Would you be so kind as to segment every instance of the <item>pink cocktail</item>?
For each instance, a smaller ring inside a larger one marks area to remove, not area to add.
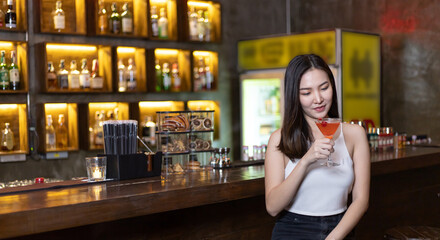
[[[315,122],[317,126],[321,132],[326,138],[331,139],[332,139],[334,134],[337,130],[341,122],[341,119],[337,118],[323,118]],[[327,162],[327,166],[338,166],[339,164],[332,161],[329,154],[329,156]]]

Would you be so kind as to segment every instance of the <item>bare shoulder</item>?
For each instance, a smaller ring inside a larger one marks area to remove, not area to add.
[[[276,142],[278,144],[280,142],[281,138],[281,129],[278,129],[272,133],[270,137],[269,142]]]
[[[366,136],[365,130],[364,128],[360,126],[355,124],[343,123],[343,131],[346,138],[349,139],[355,140],[361,138],[365,138]]]

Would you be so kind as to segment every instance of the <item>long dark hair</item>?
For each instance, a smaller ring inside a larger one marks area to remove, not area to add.
[[[291,159],[300,158],[308,151],[309,146],[309,142],[313,141],[313,138],[310,127],[305,119],[302,107],[300,103],[299,94],[300,82],[302,77],[305,72],[312,68],[322,70],[327,73],[333,92],[332,103],[328,113],[328,117],[339,117],[337,99],[336,87],[333,75],[330,69],[324,60],[320,57],[314,54],[306,54],[304,55],[298,55],[292,59],[286,69],[284,84],[285,88],[284,97],[284,115],[281,130],[281,138],[278,149]]]

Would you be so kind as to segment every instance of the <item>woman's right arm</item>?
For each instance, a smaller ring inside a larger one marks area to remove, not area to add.
[[[300,185],[306,174],[307,167],[312,163],[319,159],[326,159],[332,149],[333,141],[325,138],[316,140],[309,150],[298,163],[290,175],[284,180],[284,170],[285,166],[284,159],[288,158],[276,148],[280,142],[281,136],[280,130],[276,130],[270,137],[266,154],[265,163],[265,187],[266,209],[271,216],[275,216],[281,212],[292,200],[295,196],[298,190]]]

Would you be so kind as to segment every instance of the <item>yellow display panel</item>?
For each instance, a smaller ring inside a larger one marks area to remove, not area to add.
[[[238,60],[240,70],[252,70],[278,68],[285,68],[293,57],[302,54],[308,54],[313,53],[319,55],[329,64],[336,64],[336,34],[335,30],[319,32],[276,37],[252,40],[240,41],[238,44]]]
[[[365,34],[342,31],[342,100],[343,104],[342,112],[344,121],[349,121],[354,119],[361,120],[373,120],[376,126],[380,126],[380,37],[377,35]]]

